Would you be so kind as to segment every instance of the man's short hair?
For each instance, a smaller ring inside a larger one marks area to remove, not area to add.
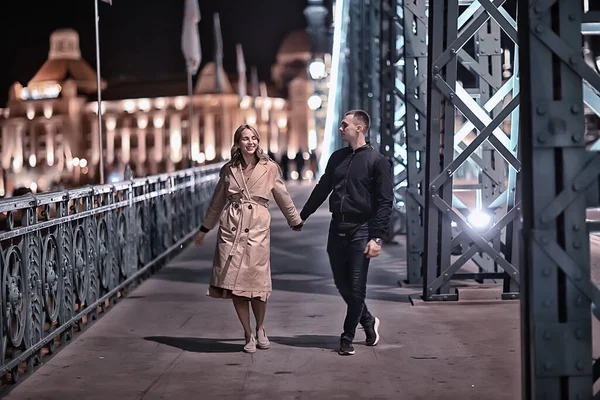
[[[365,111],[360,109],[355,109],[357,110],[352,110],[347,112],[344,116],[352,115],[354,119],[356,119],[359,123],[364,125],[365,127],[365,133],[367,132],[370,126],[370,118],[369,114]]]

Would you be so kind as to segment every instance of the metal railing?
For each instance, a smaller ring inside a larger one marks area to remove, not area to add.
[[[15,383],[21,373],[32,371],[45,355],[54,353],[57,347],[72,341],[74,333],[87,327],[120,298],[153,272],[195,235],[200,225],[218,179],[218,172],[222,164],[208,166],[132,180],[109,185],[92,186],[50,193],[32,194],[0,201],[0,368]]]

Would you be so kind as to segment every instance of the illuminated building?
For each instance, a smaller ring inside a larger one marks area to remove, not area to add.
[[[190,156],[197,163],[206,163],[229,158],[233,132],[238,125],[245,122],[257,126],[263,137],[263,147],[278,156],[285,150],[294,153],[299,149],[308,150],[307,126],[310,116],[306,101],[311,90],[306,71],[306,53],[310,54],[310,42],[305,32],[292,32],[283,42],[272,70],[275,87],[270,87],[254,78],[247,89],[251,96],[240,96],[224,71],[217,71],[217,62],[207,63],[197,76],[193,97],[194,120],[190,127],[186,82],[136,84],[124,81],[110,86],[102,79],[103,98],[102,105],[104,162],[106,181],[120,179],[128,163],[137,177],[188,167]],[[60,29],[51,34],[48,59],[26,86],[16,83],[10,88],[8,104],[0,112],[0,151],[3,174],[0,180],[0,195],[13,192],[14,188],[25,187],[46,191],[61,186],[71,186],[98,182],[100,153],[97,121],[96,72],[81,55],[78,33],[71,29]]]

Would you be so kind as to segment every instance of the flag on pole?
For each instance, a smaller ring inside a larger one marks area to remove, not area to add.
[[[224,72],[223,65],[223,44],[222,40],[219,14],[215,12],[214,17],[214,22],[215,44],[216,78],[216,87],[219,92],[223,91],[224,85],[224,81],[223,76]]]
[[[107,3],[112,6],[112,0],[100,0]]]
[[[251,72],[252,92],[252,97],[256,98],[259,97],[259,89],[260,91],[259,84],[258,75],[256,67],[252,67]]]
[[[197,25],[201,18],[200,12],[197,0],[185,0],[185,8],[182,35],[182,50],[188,70],[192,75],[196,74],[201,62],[201,51],[198,27]]]
[[[239,42],[236,46],[237,56],[237,66],[239,82],[238,83],[238,89],[240,100],[244,98],[247,94],[247,85],[246,66],[242,46]]]

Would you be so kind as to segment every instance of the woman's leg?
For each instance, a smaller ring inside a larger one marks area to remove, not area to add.
[[[249,309],[250,303],[249,299],[242,297],[233,295],[233,303],[239,319],[244,329],[245,337],[248,338],[251,336],[252,332],[250,318],[250,311]]]
[[[255,318],[256,322],[256,326],[257,332],[262,332],[264,328],[264,320],[266,312],[267,304],[266,300],[265,302],[258,299],[252,299],[251,302],[252,308]]]

